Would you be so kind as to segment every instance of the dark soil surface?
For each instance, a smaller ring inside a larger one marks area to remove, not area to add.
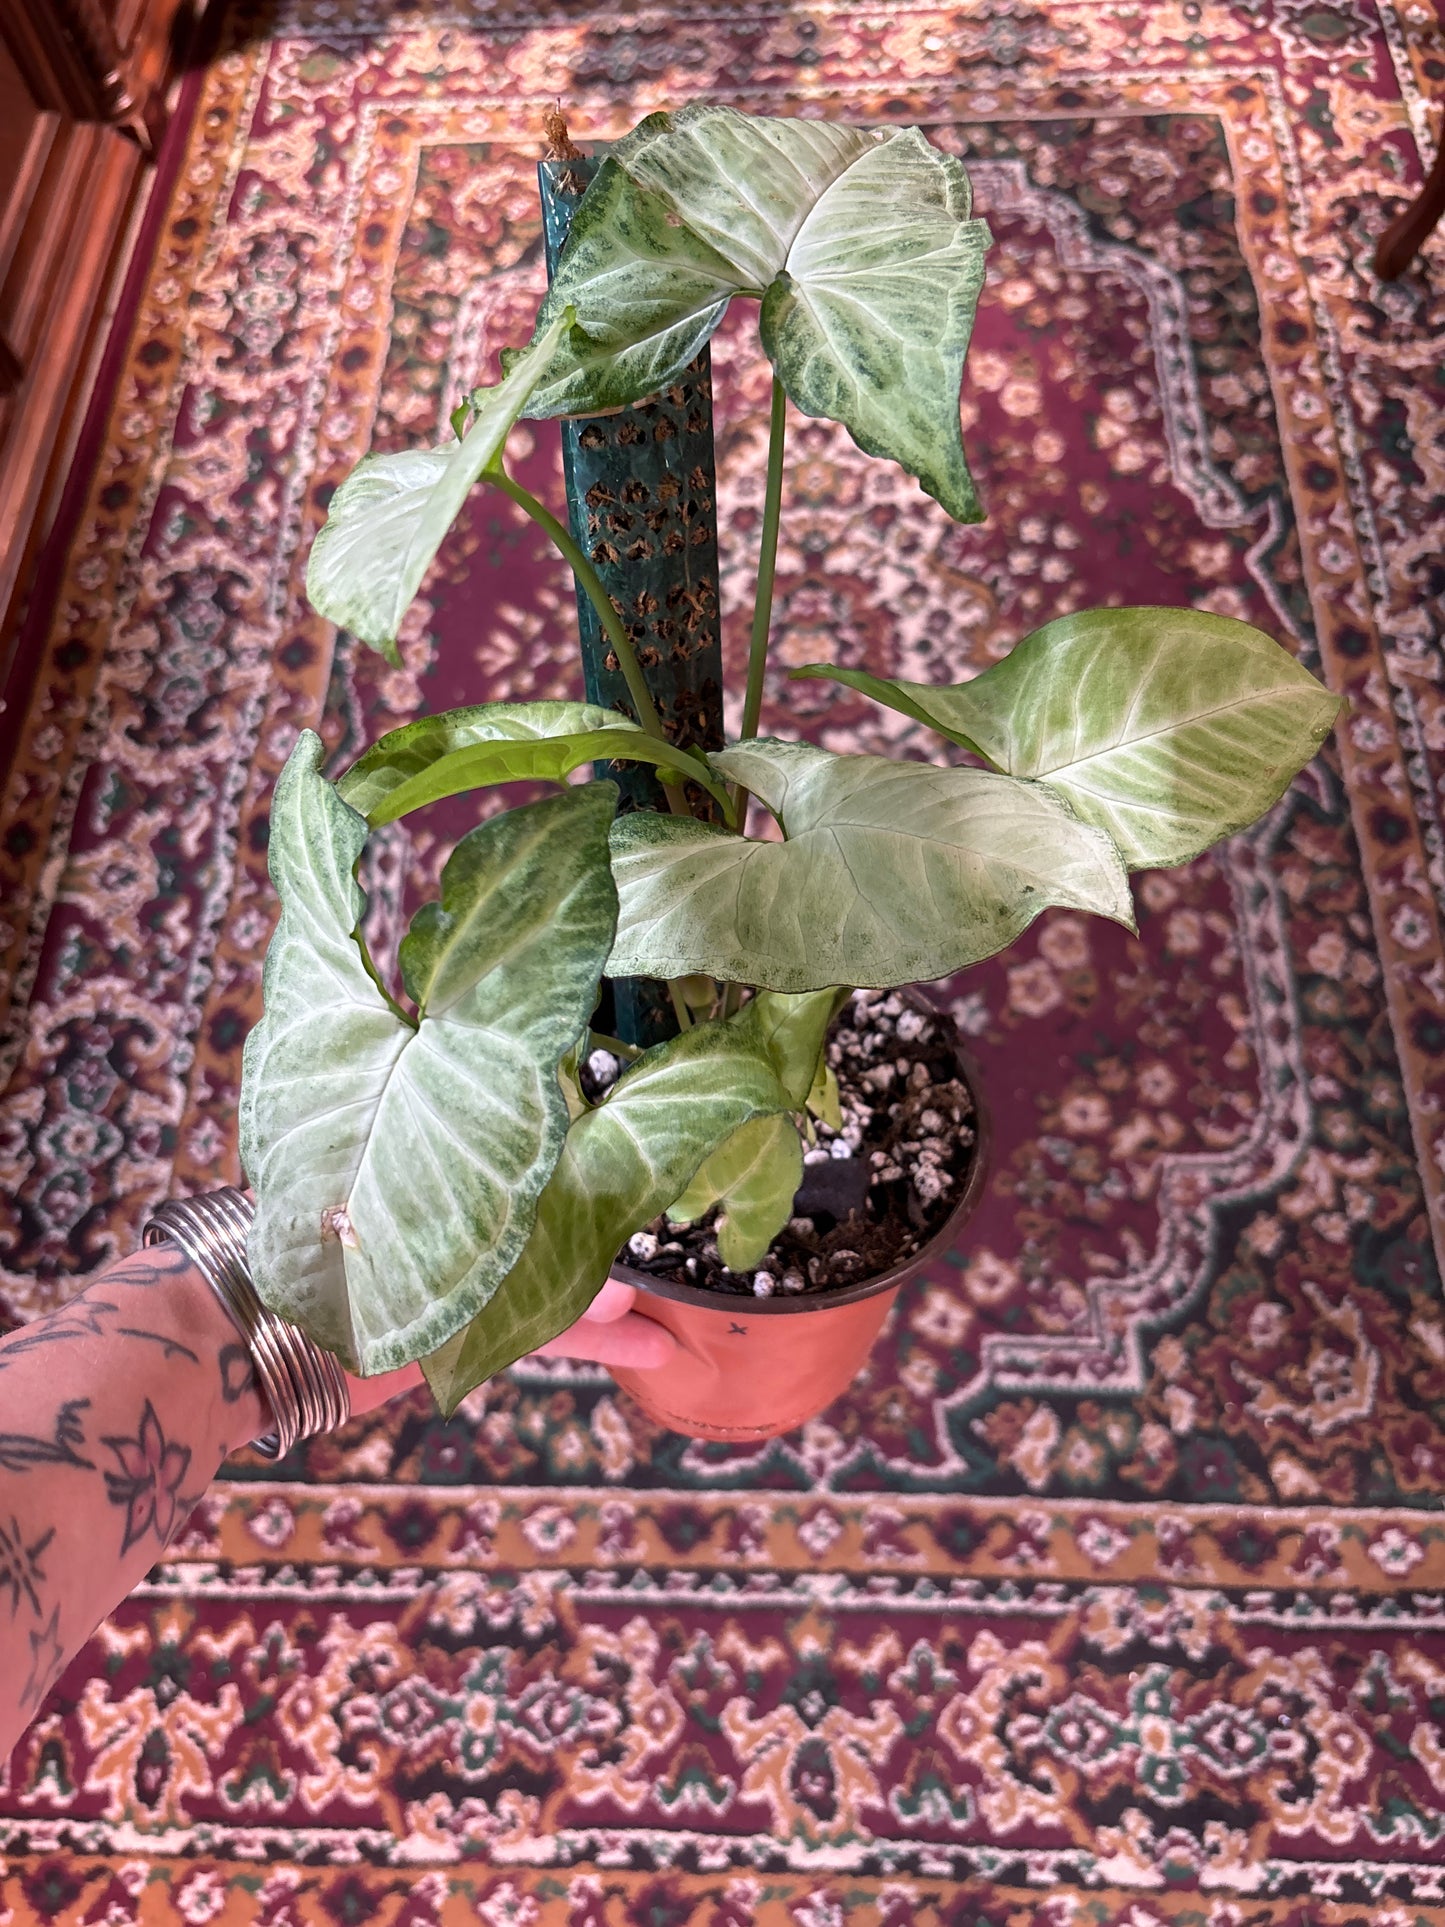
[[[731,1295],[764,1296],[825,1290],[875,1277],[909,1258],[940,1229],[964,1191],[976,1149],[972,1092],[959,1076],[952,1024],[916,999],[894,992],[859,991],[836,1019],[826,1051],[838,1081],[843,1129],[839,1133],[814,1120],[818,1143],[805,1151],[804,1179],[792,1218],[755,1272],[733,1272],[719,1258],[714,1230],[716,1211],[686,1227],[657,1218],[618,1255],[628,1268]]]

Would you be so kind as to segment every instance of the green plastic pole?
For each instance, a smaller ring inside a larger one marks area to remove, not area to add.
[[[631,408],[599,418],[565,420],[560,424],[569,525],[620,613],[669,741],[704,751],[723,745],[722,676],[718,589],[715,465],[709,352],[706,347],[673,386]],[[675,1034],[677,1025],[666,983],[648,979],[616,979],[611,985],[613,1010],[604,1001],[595,1022],[629,1044],[646,1046]],[[547,271],[550,279],[587,180],[597,171],[597,157],[539,164]],[[590,601],[579,588],[577,600],[585,697],[637,717],[625,681]],[[599,765],[622,789],[621,809],[667,809],[666,800],[651,768],[635,765]],[[716,821],[716,804],[693,788],[687,793],[697,815]]]

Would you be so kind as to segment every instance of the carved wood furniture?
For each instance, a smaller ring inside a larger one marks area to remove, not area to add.
[[[41,544],[54,518],[167,116],[168,96],[197,11],[192,0],[0,0],[0,686],[9,678],[20,615]]]

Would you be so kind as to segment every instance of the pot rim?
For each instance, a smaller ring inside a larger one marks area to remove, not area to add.
[[[956,1060],[974,1101],[975,1142],[973,1159],[962,1195],[939,1230],[918,1250],[883,1273],[847,1286],[765,1298],[715,1291],[614,1264],[609,1276],[640,1291],[704,1310],[735,1315],[738,1305],[746,1303],[750,1316],[818,1313],[858,1302],[897,1287],[950,1249],[957,1227],[973,1213],[987,1180],[992,1148],[992,1117],[983,1091],[980,1067],[962,1042],[956,1022],[914,985],[893,991],[933,1018],[952,1024]]]

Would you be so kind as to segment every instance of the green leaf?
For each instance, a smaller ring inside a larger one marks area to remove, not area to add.
[[[803,412],[841,422],[865,451],[894,458],[960,521],[982,517],[964,454],[959,419],[959,386],[989,243],[987,225],[971,218],[971,192],[964,168],[913,128],[869,129],[819,121],[759,118],[720,105],[692,104],[674,115],[655,113],[612,149],[580,204],[537,327],[546,330],[570,306],[577,323],[559,343],[527,412],[534,416],[590,414],[636,402],[675,381],[710,337],[735,293],[762,299],[761,338],[789,395]]]
[[[832,994],[784,1000],[761,994],[731,1018],[701,1024],[640,1057],[600,1103],[573,1122],[554,1174],[542,1196],[533,1232],[515,1267],[481,1316],[437,1354],[422,1363],[442,1411],[450,1413],[469,1390],[568,1328],[592,1303],[624,1242],[680,1195],[701,1163],[751,1118],[798,1108],[803,1094],[795,1080],[796,1060],[811,1048],[814,1062],[834,1007]]]
[[[791,1100],[789,1109],[802,1111],[815,1080],[829,1025],[852,995],[851,988],[836,987],[799,995],[765,992],[756,997],[749,1007]],[[827,1006],[820,1030],[818,1013]]]
[[[576,319],[551,353],[545,375],[529,406],[531,418],[604,413],[639,401],[676,382],[712,336],[732,296],[746,287],[724,255],[675,217],[665,197],[638,188],[619,163],[624,141],[604,160],[577,209],[551,288],[539,311],[529,353],[560,314],[575,309]]]
[[[417,719],[382,736],[336,780],[342,798],[376,826],[403,813],[389,808],[390,797],[456,753],[480,745],[500,745],[502,753],[532,754],[534,744],[543,746],[538,754],[550,754],[545,745],[584,733],[613,728],[641,735],[641,729],[617,712],[598,705],[579,702],[541,701],[518,703],[487,703],[454,708]]]
[[[784,270],[763,297],[761,339],[789,396],[805,414],[841,422],[863,451],[895,460],[959,522],[978,522],[985,516],[966,462],[959,417],[959,391],[990,239],[985,223],[970,218],[971,188],[962,164],[933,147],[917,128],[895,130],[864,154],[821,196],[793,242]]]
[[[241,1156],[257,1202],[249,1247],[259,1295],[356,1371],[385,1371],[433,1350],[476,1315],[523,1249],[569,1124],[557,1063],[587,1023],[612,932],[616,901],[606,861],[606,833],[617,795],[610,783],[575,789],[485,822],[460,842],[443,872],[441,903],[422,908],[402,946],[405,979],[423,1014],[410,1022],[371,979],[358,933],[366,900],[352,877],[367,825],[320,775],[322,743],[306,731],[281,774],[272,803],[270,861],[283,912],[265,964],[265,1013],[246,1041],[240,1121]]]
[[[980,757],[996,769],[1000,767],[973,742],[944,720],[953,714],[952,698],[972,685],[941,686],[878,677],[867,671],[828,664],[817,663],[800,666],[789,672],[790,679],[810,679],[831,680],[853,689],[873,700],[933,729],[961,747]]]
[[[590,1107],[581,1087],[579,1068],[583,1040],[589,1033],[584,1032],[563,1056],[558,1064],[558,1078],[567,1108],[569,1124]]]
[[[475,417],[465,439],[444,448],[365,456],[336,492],[308,560],[307,594],[316,611],[396,659],[395,637],[426,572],[473,484],[500,454],[509,433],[543,375],[549,355],[568,328],[567,314],[559,311],[499,385],[474,395]]]
[[[727,791],[698,756],[655,740],[621,714],[592,704],[559,702],[487,704],[455,709],[410,723],[382,737],[338,782],[342,796],[377,828],[433,801],[483,786],[517,780],[561,781],[582,764],[610,759],[648,762],[697,782],[726,805]]]
[[[607,974],[669,977],[694,971],[794,992],[837,984],[888,987],[947,975],[1006,946],[1049,904],[1090,910],[1134,928],[1126,875],[1111,839],[1078,819],[1050,788],[987,772],[833,754],[810,745],[761,739],[712,755],[713,768],[761,798],[781,820],[787,839],[781,844],[745,839],[700,823],[642,813],[619,819],[612,832],[613,868],[619,891],[619,926]]]
[[[700,1218],[717,1203],[724,1207],[716,1225],[719,1254],[725,1265],[735,1271],[751,1270],[761,1262],[773,1240],[792,1215],[792,1205],[803,1176],[802,1147],[796,1126],[785,1112],[748,1121],[702,1164],[683,1193],[666,1210],[671,1221],[684,1224]]]
[[[1177,865],[1258,819],[1280,796],[1327,736],[1343,704],[1264,632],[1239,621],[1192,609],[1097,609],[1060,618],[1026,637],[1006,658],[969,683],[944,687],[878,678],[825,665],[811,665],[795,674],[835,679],[925,723],[1016,777],[1043,780],[1063,794],[1079,817],[1111,835],[1131,869]]]
[[[827,1062],[825,1054],[820,1054],[816,1073],[806,1101],[808,1112],[834,1131],[842,1131],[841,1097],[836,1073]]]

